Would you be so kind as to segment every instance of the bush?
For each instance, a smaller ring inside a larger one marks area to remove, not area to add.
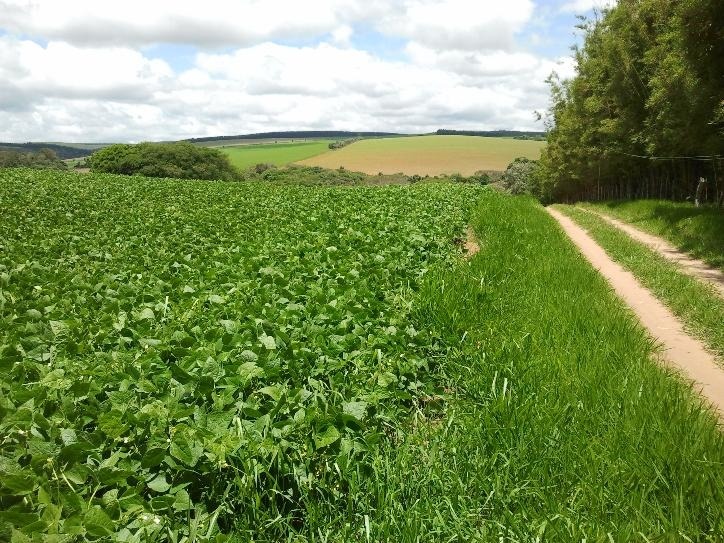
[[[227,156],[217,149],[199,147],[187,142],[171,143],[116,144],[97,151],[90,157],[89,162],[92,171],[130,175],[141,175],[151,177],[169,177],[174,178],[230,181],[240,179],[240,174],[231,164]]]
[[[537,186],[538,165],[537,161],[521,157],[516,159],[509,164],[506,170],[501,177],[500,181],[505,190],[512,194],[535,194]]]

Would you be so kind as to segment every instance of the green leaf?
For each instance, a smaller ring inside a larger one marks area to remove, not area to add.
[[[213,304],[223,304],[227,301],[224,298],[218,295],[214,294],[213,294],[209,296],[208,297],[208,301]]]
[[[164,493],[168,491],[172,486],[166,482],[166,478],[164,474],[159,474],[151,481],[147,483],[147,486],[153,490],[160,493]]]
[[[323,432],[315,435],[315,445],[316,449],[320,449],[328,446],[336,442],[341,437],[339,431],[333,426],[328,426]]]
[[[83,519],[83,525],[87,533],[95,537],[101,537],[111,535],[114,530],[114,524],[110,517],[99,507],[91,507],[86,512]]]
[[[189,443],[187,439],[182,436],[178,437],[174,437],[170,447],[170,454],[178,460],[191,467],[195,466],[203,452],[203,447],[195,443]]]
[[[268,396],[272,398],[273,400],[278,401],[286,390],[286,388],[280,385],[272,385],[274,386],[269,386],[259,389],[259,392]]]
[[[270,335],[263,334],[259,339],[262,345],[268,350],[274,350],[277,348],[275,338],[272,336],[268,336]]]
[[[145,308],[139,313],[138,318],[140,320],[155,320],[155,314],[151,308]]]
[[[75,430],[69,428],[65,428],[60,431],[62,441],[66,446],[71,445],[77,442],[77,438]]]
[[[165,457],[167,452],[167,448],[163,447],[156,447],[150,449],[146,451],[141,460],[141,467],[146,468],[154,467],[160,465],[163,461]]]
[[[248,350],[243,350],[240,355],[242,359],[246,360],[248,362],[256,362],[259,358],[257,354],[252,351]]]
[[[253,362],[244,362],[239,368],[239,372],[241,376],[245,381],[249,381],[254,378],[264,375],[264,370]]]
[[[10,543],[32,543],[32,539],[18,530],[13,529],[11,536]]]
[[[31,318],[35,320],[38,320],[42,318],[42,313],[39,311],[35,309],[30,309],[26,311],[26,314]]]
[[[0,479],[0,487],[5,489],[14,495],[25,495],[34,491],[36,487],[35,477],[30,474],[26,475],[22,474],[13,475],[7,474]]]
[[[347,402],[342,405],[344,414],[349,415],[361,421],[365,418],[368,404],[362,401],[354,401],[352,402]]]
[[[181,488],[175,495],[175,500],[172,507],[178,511],[188,511],[191,507],[191,500],[189,495],[187,491]]]
[[[102,414],[98,420],[98,425],[101,431],[105,433],[109,437],[113,439],[121,436],[126,430],[126,426],[122,424],[122,414],[117,411],[111,411]]]

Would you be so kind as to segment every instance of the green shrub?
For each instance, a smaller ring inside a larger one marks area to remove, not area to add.
[[[537,183],[538,162],[524,157],[519,157],[509,164],[506,170],[501,177],[500,181],[505,190],[512,194],[533,194],[537,193],[536,187]]]
[[[97,151],[91,156],[89,163],[92,170],[97,172],[156,177],[229,181],[239,179],[240,174],[231,164],[227,156],[217,149],[199,147],[187,142],[171,143],[116,144]]]

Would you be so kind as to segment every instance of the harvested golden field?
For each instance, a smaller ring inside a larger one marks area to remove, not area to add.
[[[387,174],[398,173],[425,175],[435,175],[459,173],[463,175],[470,175],[480,170],[503,170],[516,157],[538,158],[545,143],[540,141],[520,140],[509,138],[501,138],[470,136],[416,136],[412,137],[369,139],[359,141],[340,149],[327,152],[299,162],[299,164],[335,169],[342,167],[350,170],[373,174],[380,172]]]

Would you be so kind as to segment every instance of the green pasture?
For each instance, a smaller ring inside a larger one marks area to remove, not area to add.
[[[242,170],[258,164],[272,164],[278,166],[283,166],[290,163],[310,158],[322,153],[328,150],[329,141],[325,140],[318,141],[287,143],[272,143],[240,145],[231,147],[223,147],[219,149],[228,155],[233,165]]]

